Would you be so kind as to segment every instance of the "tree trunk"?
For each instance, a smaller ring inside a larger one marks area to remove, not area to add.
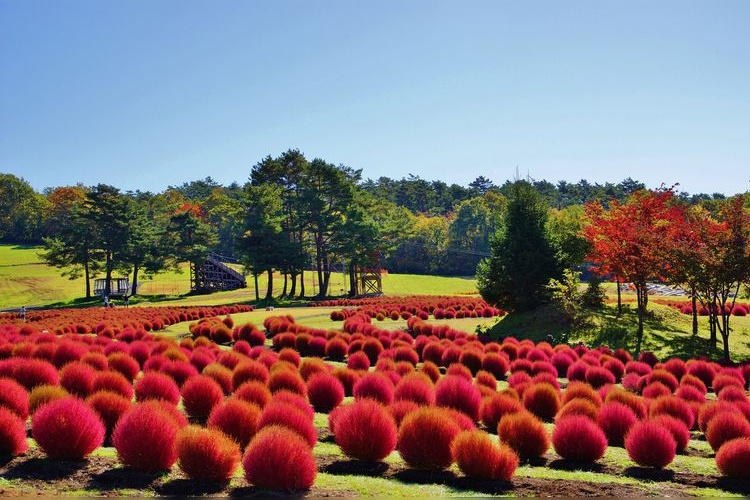
[[[288,275],[285,271],[283,274],[284,280],[283,289],[281,297],[286,297],[287,293],[288,285]]]
[[[291,276],[291,287],[289,293],[289,297],[295,297],[296,293],[297,275],[296,273],[292,273]]]
[[[718,319],[717,315],[718,311],[716,304],[716,297],[714,296],[711,303],[708,304],[709,312],[710,336],[709,342],[712,348],[716,346],[717,342],[717,333]]]
[[[267,291],[265,299],[268,300],[272,300],[273,296],[273,269],[268,269],[267,274],[268,272],[268,276]]]
[[[644,327],[643,321],[644,313],[643,295],[646,293],[645,287],[642,287],[636,284],[637,300],[638,326],[637,336],[637,340],[635,352],[636,355],[640,354],[642,342]]]
[[[301,270],[300,275],[300,298],[304,298],[305,296],[305,289],[304,274],[304,270]]]
[[[350,290],[349,295],[353,297],[354,296],[358,295],[358,286],[356,278],[356,267],[354,263],[350,263],[349,272]]]
[[[617,313],[619,317],[622,313],[622,309],[621,292],[620,286],[621,284],[619,278],[616,280],[617,290]]]
[[[691,290],[692,319],[692,332],[693,336],[697,336],[698,332],[698,321],[697,300],[694,286]]]
[[[260,301],[259,300],[258,278],[258,274],[257,272],[253,272],[254,280],[255,292],[256,302]]]
[[[112,269],[112,256],[110,251],[106,251],[106,270],[105,281],[104,296],[109,297],[111,290],[110,281],[111,283]]]
[[[87,299],[91,298],[91,288],[90,279],[89,262],[87,259],[84,263],[85,281],[86,297]]]
[[[137,281],[138,277],[139,267],[136,263],[133,268],[133,282],[131,287],[131,291],[130,295],[134,297],[137,293]]]
[[[325,254],[321,259],[322,263],[321,269],[319,271],[319,297],[326,297],[328,293],[328,287],[330,274],[328,258]]]

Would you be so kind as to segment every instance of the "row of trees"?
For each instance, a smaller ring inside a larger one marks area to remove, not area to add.
[[[551,210],[538,190],[529,181],[516,181],[511,187],[507,209],[499,229],[491,241],[491,255],[476,268],[480,292],[487,301],[518,312],[528,311],[550,300],[550,279],[558,282],[573,269],[586,268],[600,277],[633,284],[636,293],[638,321],[636,352],[641,350],[644,319],[648,305],[647,284],[658,281],[681,287],[692,296],[693,333],[698,334],[698,303],[709,312],[710,341],[716,345],[719,333],[722,337],[725,357],[729,358],[730,314],[743,285],[750,285],[750,197],[740,195],[708,205],[691,203],[683,196],[678,196],[672,188],[655,190],[638,189],[623,200],[611,199],[604,203],[597,201],[563,212]],[[621,307],[618,285],[618,312]]]

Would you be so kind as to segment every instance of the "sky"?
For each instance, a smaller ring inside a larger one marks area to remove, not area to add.
[[[750,1],[630,0],[550,1],[450,1],[428,0],[367,1],[215,0],[0,0],[0,171],[25,178],[36,190],[62,185],[107,183],[123,189],[155,191],[210,176],[220,183],[247,182],[252,166],[269,154],[274,156],[294,147],[309,157],[362,169],[364,178],[416,176],[466,185],[481,174],[499,184],[519,174],[536,179],[617,183],[629,176],[651,187],[676,184],[682,192],[733,194],[750,190]]]

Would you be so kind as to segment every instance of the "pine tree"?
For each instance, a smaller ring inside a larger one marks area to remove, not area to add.
[[[545,288],[551,278],[560,278],[562,265],[558,262],[555,250],[546,231],[547,208],[540,196],[529,182],[520,180],[514,183],[509,191],[510,198],[503,226],[491,242],[491,256],[481,262],[477,269],[477,276],[479,291],[484,299],[501,307],[518,312],[530,310],[549,300],[549,291]]]

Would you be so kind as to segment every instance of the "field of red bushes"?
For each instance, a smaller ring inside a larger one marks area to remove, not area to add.
[[[505,311],[488,305],[483,299],[475,297],[437,296],[413,296],[403,297],[396,299],[383,296],[379,297],[356,299],[340,299],[311,302],[309,306],[318,307],[344,307],[344,309],[330,313],[333,321],[341,321],[355,314],[364,314],[379,321],[389,318],[392,320],[409,319],[414,316],[427,321],[431,315],[434,319],[490,318],[504,315]]]
[[[310,329],[283,315],[267,317],[262,325],[236,324],[231,315],[247,311],[248,307],[92,309],[34,312],[25,324],[5,316],[0,324],[0,457],[4,455],[2,477],[39,478],[18,473],[35,463],[54,469],[54,464],[79,463],[149,475],[169,471],[178,474],[185,494],[201,493],[207,481],[220,484],[213,492],[232,493],[228,480],[241,475],[240,492],[316,490],[316,475],[336,469],[314,451],[320,443],[334,443],[355,467],[389,477],[387,458],[395,452],[400,456],[399,477],[418,477],[420,481],[478,481],[489,492],[547,495],[556,492],[529,489],[529,479],[516,476],[520,465],[544,466],[552,455],[557,468],[603,471],[612,466],[601,463],[609,448],[622,448],[628,457],[630,474],[728,491],[748,493],[750,454],[750,364],[725,366],[706,360],[658,359],[648,351],[635,358],[623,349],[561,345],[509,338],[495,341],[426,321],[419,312],[488,310],[477,298],[437,299],[430,303],[416,301],[328,304],[346,307],[341,330]],[[688,456],[690,441],[705,441],[720,474],[677,477],[670,469],[676,456]],[[385,330],[372,323],[380,311],[408,313],[406,330]],[[158,335],[158,329],[182,321],[191,322],[182,340]],[[113,448],[116,458],[103,465],[100,456],[91,454],[102,447]],[[628,491],[594,490],[604,495]],[[99,471],[101,484],[111,471]],[[325,415],[326,429],[315,425]]]

